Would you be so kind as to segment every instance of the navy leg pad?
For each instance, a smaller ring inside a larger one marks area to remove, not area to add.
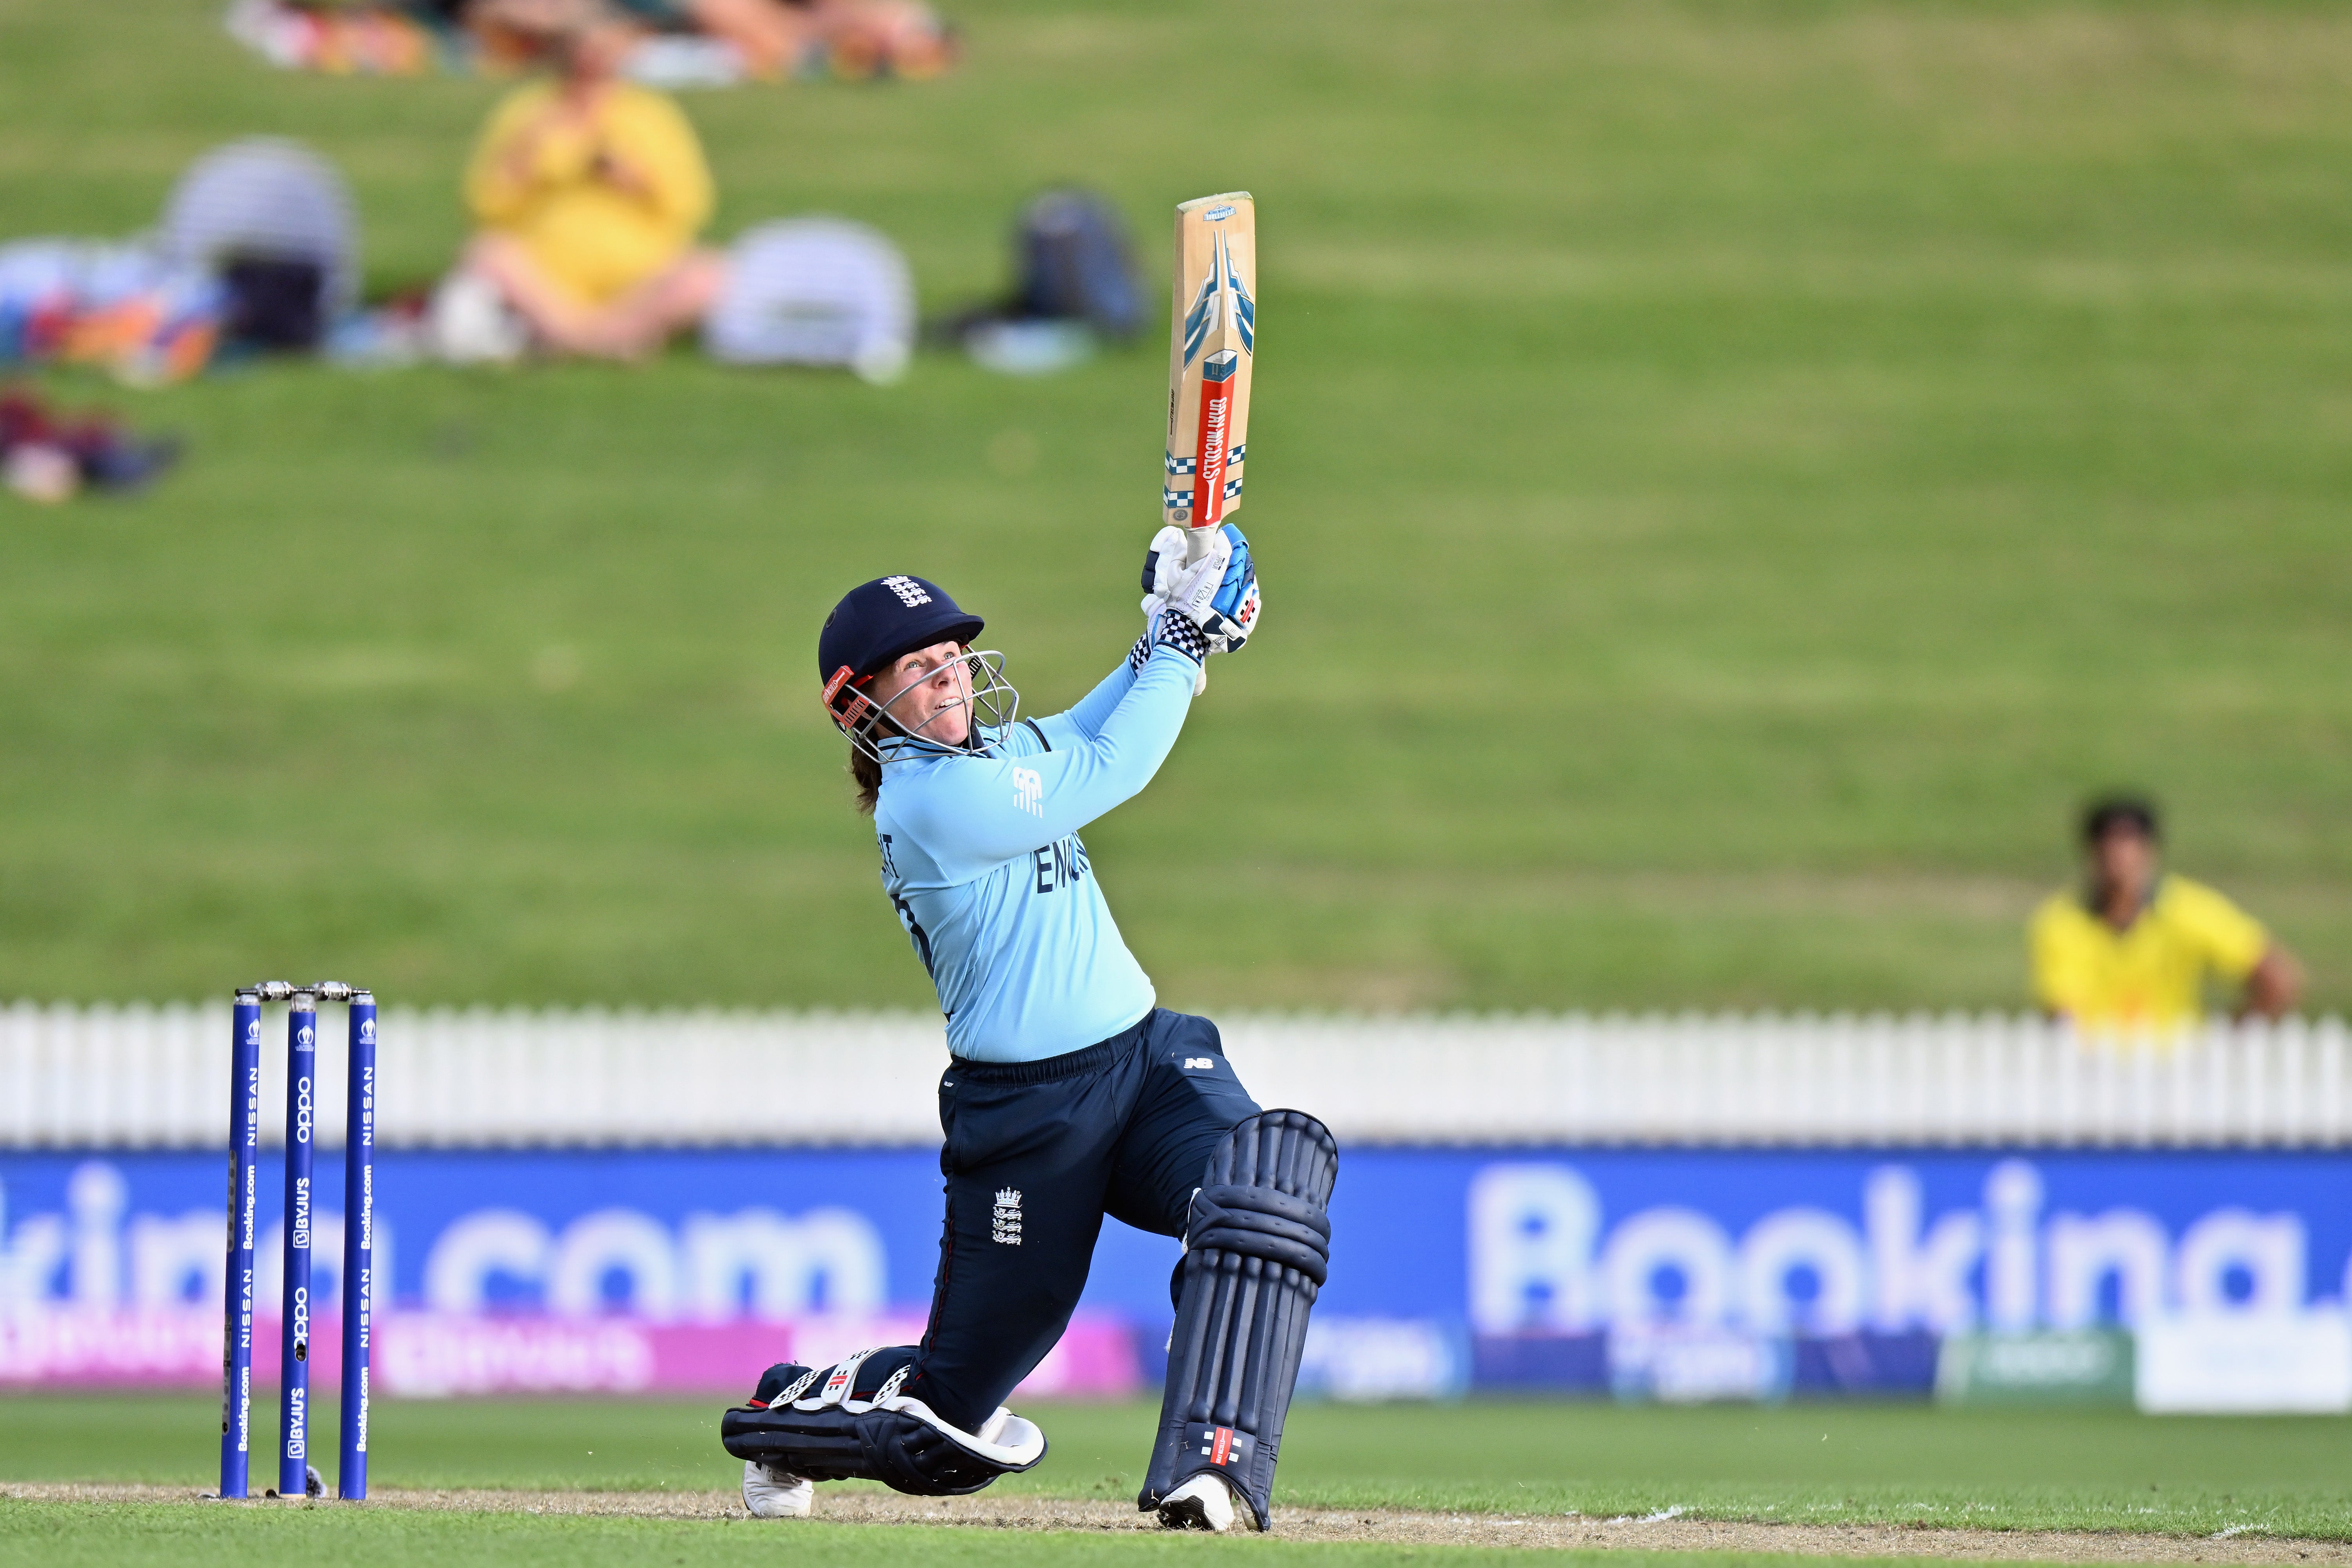
[[[1261,1531],[1270,1525],[1270,1493],[1284,1421],[1298,1372],[1308,1313],[1328,1275],[1330,1229],[1326,1207],[1336,1180],[1337,1144],[1319,1121],[1303,1112],[1277,1109],[1239,1122],[1211,1161],[1188,1222],[1185,1254],[1171,1282],[1177,1308],[1159,1433],[1139,1506],[1147,1512],[1188,1479],[1213,1469],[1225,1477],[1249,1506]]]

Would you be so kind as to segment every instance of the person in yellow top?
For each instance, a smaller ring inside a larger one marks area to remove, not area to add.
[[[617,67],[635,42],[635,29],[602,0],[478,0],[488,20],[533,41],[559,70],[555,79],[518,88],[496,109],[465,174],[465,199],[478,227],[460,263],[460,273],[494,288],[543,346],[558,352],[621,359],[640,358],[701,317],[723,284],[723,260],[693,242],[713,210],[713,185],[698,141],[681,110],[667,96],[616,79]]]
[[[2301,973],[2294,958],[2257,922],[2216,890],[2160,868],[2156,809],[2145,800],[2119,796],[2095,803],[2082,819],[2087,878],[2084,891],[2060,891],[2045,900],[2032,919],[2030,935],[2035,996],[2046,1012],[2097,1032],[2168,1033],[2200,1021],[2208,977],[2241,990],[2235,1012],[2275,1017],[2294,1006],[2300,989]]]

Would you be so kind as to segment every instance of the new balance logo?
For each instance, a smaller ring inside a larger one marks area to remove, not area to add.
[[[1042,776],[1036,770],[1017,767],[1012,770],[1015,808],[1042,817]]]
[[[1188,1057],[1182,1060],[1181,1067],[1187,1070],[1213,1070],[1215,1059],[1206,1057]]]
[[[883,585],[890,589],[907,607],[910,608],[931,603],[930,597],[920,584],[905,575],[894,575],[882,580]]]
[[[1023,1194],[1019,1189],[1005,1188],[996,1194],[992,1215],[992,1240],[998,1244],[1018,1247],[1022,1244],[1023,1222]]]

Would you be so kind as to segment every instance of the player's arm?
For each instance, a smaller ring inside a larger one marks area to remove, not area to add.
[[[1202,643],[1209,654],[1238,650],[1255,630],[1262,605],[1252,552],[1239,529],[1228,523],[1212,536],[1210,551],[1198,562],[1187,563],[1183,529],[1163,528],[1152,542],[1141,573],[1147,628],[1120,664],[1087,696],[1063,713],[1040,721],[1056,734],[1092,739],[1117,708],[1150,656],[1160,617],[1174,609],[1189,617],[1202,633]]]
[[[714,185],[699,145],[683,112],[667,98],[649,97],[621,100],[609,118],[609,137],[597,149],[602,172],[618,191],[646,207],[682,235],[691,236],[709,220],[714,203]]]
[[[2235,1016],[2278,1017],[2293,1008],[2300,995],[2303,976],[2299,963],[2259,921],[2213,888],[2176,877],[2168,879],[2167,895],[2174,900],[2178,919],[2203,949],[2205,960],[2216,975],[2242,986]]]
[[[2289,951],[2273,940],[2247,975],[2239,1017],[2254,1015],[2275,1019],[2293,1010],[2300,998],[2304,982],[2303,967]]]
[[[579,112],[558,94],[527,89],[509,97],[499,109],[472,155],[465,178],[468,208],[478,222],[494,225],[518,217],[542,189],[577,177],[586,166],[591,150]]]
[[[1091,738],[1071,737],[1022,755],[964,758],[931,771],[898,800],[894,817],[952,877],[968,877],[1076,831],[1139,793],[1162,764],[1181,728],[1200,667],[1198,657],[1185,651],[1181,637],[1158,643],[1127,691]]]
[[[1109,673],[1089,693],[1063,712],[1040,720],[1041,725],[1047,726],[1054,743],[1087,741],[1099,735],[1105,723],[1125,698],[1149,659],[1152,646],[1149,628]]]

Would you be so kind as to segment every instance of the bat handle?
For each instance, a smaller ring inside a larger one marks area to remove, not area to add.
[[[1186,563],[1188,567],[1198,563],[1210,554],[1212,539],[1218,530],[1213,526],[1196,526],[1186,529]],[[1207,672],[1204,666],[1195,676],[1194,695],[1198,696],[1205,692],[1207,682]]]

